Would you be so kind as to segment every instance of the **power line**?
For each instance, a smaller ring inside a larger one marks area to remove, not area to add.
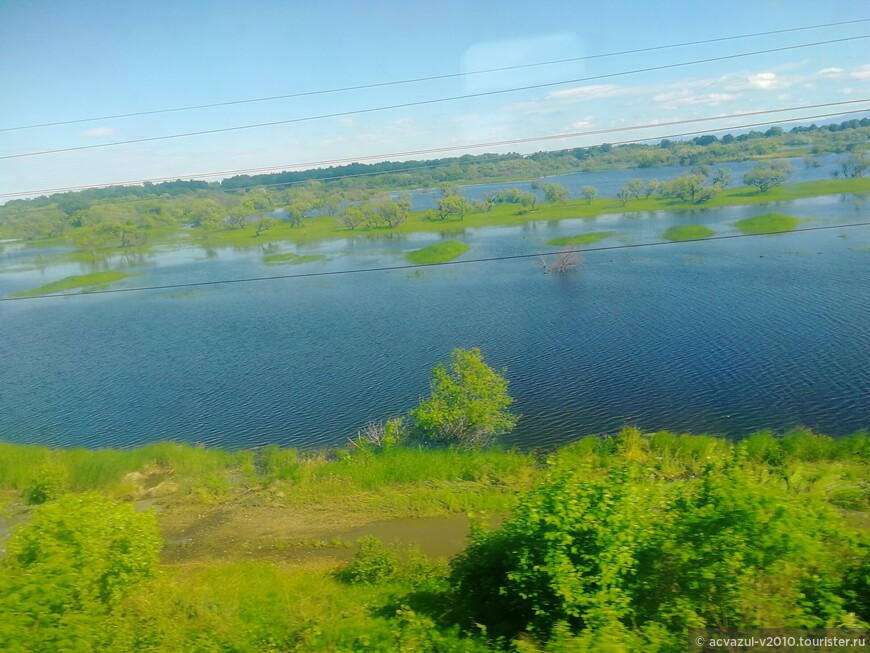
[[[142,184],[146,182],[156,183],[212,177],[222,177],[253,173],[266,173],[272,171],[286,171],[290,168],[300,168],[304,170],[376,159],[386,160],[392,157],[404,157],[528,143],[591,136],[598,136],[631,131],[748,117],[760,115],[848,105],[870,102],[870,98],[858,99],[715,116],[653,123],[579,132],[571,132],[514,139],[369,155],[256,168],[241,169],[158,178],[153,178],[113,183],[33,190],[0,194],[0,197],[13,197],[59,193],[90,189]],[[869,108],[803,116],[716,128],[716,132],[724,129],[737,130],[786,123],[820,119],[866,112]],[[620,145],[651,140],[667,139],[707,133],[711,130],[702,130],[612,142],[611,145]],[[395,174],[419,168],[436,167],[423,165],[416,167],[390,171],[342,175],[318,179],[324,181],[384,174]],[[238,187],[230,190],[239,190],[256,187],[294,185],[306,182],[279,182]],[[141,201],[141,198],[128,201]]]
[[[730,36],[634,49],[547,61],[456,73],[437,75],[351,86],[262,97],[127,113],[1,128],[0,132],[14,131],[123,118],[160,114],[271,101],[393,86],[522,69],[606,58],[623,55],[644,53],[689,46],[702,45],[758,37],[870,22],[870,18],[853,20]]]
[[[150,142],[160,141],[276,126],[325,119],[372,113],[395,109],[421,106],[468,99],[492,96],[522,91],[546,88],[567,84],[599,80],[633,74],[652,72],[688,66],[799,49],[816,46],[855,41],[870,38],[870,34],[816,42],[702,59],[605,74],[497,90],[374,107],[274,121],[195,131],[87,145],[0,156],[0,160],[6,160],[75,151],[79,151]]]
[[[313,272],[288,275],[278,275],[209,281],[98,290],[64,294],[52,294],[16,297],[0,297],[0,302],[18,301],[101,294],[114,294],[155,290],[166,290],[280,280],[347,275],[352,274],[416,269],[534,258],[556,255],[611,251],[732,239],[849,228],[855,227],[870,226],[870,222],[860,222],[847,224],[797,228],[787,231],[778,231],[759,233],[741,233],[678,241],[665,241],[607,246],[530,254],[511,255],[425,264],[417,264],[320,272]]]

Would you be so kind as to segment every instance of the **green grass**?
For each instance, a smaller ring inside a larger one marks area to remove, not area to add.
[[[428,246],[418,250],[415,250],[406,254],[406,259],[414,264],[421,265],[433,264],[446,262],[456,258],[470,249],[468,244],[458,241],[445,241]]]
[[[703,225],[683,225],[672,227],[666,230],[663,235],[664,238],[671,241],[686,241],[707,238],[714,235],[715,231]]]
[[[798,218],[784,214],[778,213],[765,213],[753,217],[744,219],[733,224],[742,232],[748,234],[759,234],[775,232],[783,232],[790,231],[796,228],[800,222]]]
[[[556,238],[547,241],[547,245],[560,246],[581,246],[594,244],[604,239],[617,235],[617,232],[611,231],[597,232]]]
[[[299,255],[292,253],[281,253],[263,256],[263,261],[267,264],[271,265],[280,264],[301,264],[324,259],[324,255]]]
[[[106,271],[68,277],[36,288],[15,293],[15,297],[27,297],[48,294],[54,294],[69,290],[82,289],[87,290],[106,286],[111,283],[130,277],[140,275],[124,273],[117,271]]]
[[[503,511],[511,506],[518,487],[525,487],[535,467],[534,456],[518,452],[433,450],[410,447],[399,447],[381,452],[353,449],[336,456],[321,452],[302,453],[276,447],[232,452],[163,441],[133,449],[57,449],[0,442],[0,489],[25,493],[48,478],[61,489],[75,491],[99,491],[111,496],[133,498],[143,491],[125,477],[136,471],[149,476],[148,487],[166,479],[174,485],[177,499],[209,504],[252,488],[280,488],[288,505],[319,506],[350,515],[366,514],[370,519],[415,515],[434,515],[472,510]]]

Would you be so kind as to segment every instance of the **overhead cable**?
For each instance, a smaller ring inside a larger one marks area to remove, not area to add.
[[[496,90],[402,103],[280,120],[195,131],[94,144],[5,155],[0,156],[0,160],[7,160],[77,151],[89,150],[149,142],[161,141],[291,124],[324,119],[366,114],[403,108],[415,107],[504,94],[598,80],[634,74],[645,73],[701,64],[812,47],[860,40],[870,38],[870,34],[749,52],[656,66],[618,72]]]
[[[63,293],[14,297],[0,297],[0,302],[19,301],[65,297],[78,297],[88,295],[114,294],[158,290],[168,290],[281,280],[347,275],[354,274],[463,265],[535,258],[557,255],[599,252],[725,240],[754,237],[870,226],[870,221],[845,224],[798,228],[787,231],[776,231],[760,233],[740,233],[677,241],[663,241],[574,249],[570,249],[530,254],[508,255],[475,259],[457,260],[438,263],[405,265],[305,273],[286,275],[276,275],[207,281],[97,290],[74,293]]]
[[[291,172],[294,167],[305,170],[372,160],[385,161],[394,157],[406,157],[493,147],[602,135],[656,128],[748,117],[761,115],[856,104],[870,102],[870,98],[857,99],[714,116],[577,132],[570,132],[513,139],[359,156],[255,168],[242,169],[119,182],[32,190],[9,193],[0,193],[0,198],[51,194],[91,189],[177,181],[234,176],[241,174]],[[717,127],[714,131],[746,129],[771,125],[820,119],[868,112],[869,107],[859,109],[793,117],[732,126]],[[609,142],[611,146],[654,140],[668,139],[709,133],[710,129]],[[339,176],[317,180],[322,181],[373,175],[402,173],[408,169]],[[262,186],[294,185],[301,182],[276,182],[272,184],[255,184],[248,187],[239,187],[226,190],[237,190]],[[419,168],[439,167],[423,165]]]
[[[751,38],[870,22],[870,18],[852,20],[737,35],[604,53],[525,64],[461,72],[350,86],[261,97],[142,111],[9,127],[0,127],[0,132],[14,131],[151,115],[263,102],[369,89],[471,76],[560,64],[650,52],[689,46],[709,44]]]

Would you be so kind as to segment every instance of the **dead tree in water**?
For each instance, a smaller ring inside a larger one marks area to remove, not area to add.
[[[580,265],[580,259],[577,253],[572,251],[565,251],[551,257],[553,258],[541,256],[543,268],[547,274],[565,274],[572,271]]]

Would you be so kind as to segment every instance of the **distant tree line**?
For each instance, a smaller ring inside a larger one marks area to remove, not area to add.
[[[381,189],[433,187],[456,182],[507,177],[536,178],[557,172],[641,167],[646,168],[676,165],[693,166],[728,160],[739,160],[789,149],[808,148],[812,155],[861,151],[870,133],[870,117],[823,125],[798,126],[786,131],[776,125],[763,132],[754,130],[742,134],[704,135],[685,141],[665,139],[654,145],[637,143],[614,146],[610,144],[522,155],[518,153],[469,155],[425,161],[416,160],[396,162],[388,161],[371,164],[357,163],[298,171],[288,171],[258,175],[238,175],[216,182],[178,180],[132,186],[113,186],[7,202],[6,207],[22,204],[33,206],[65,205],[137,198],[164,198],[220,191],[235,191],[261,186],[272,191],[283,191],[306,182],[327,181],[347,191]]]
[[[623,204],[657,195],[693,204],[708,202],[732,182],[727,168],[710,169],[714,162],[780,154],[803,157],[807,166],[818,165],[816,155],[831,152],[843,153],[834,176],[861,177],[868,168],[866,145],[870,131],[870,118],[822,126],[795,127],[787,132],[778,127],[736,135],[703,135],[687,141],[664,140],[656,145],[631,144],[615,146],[609,144],[534,154],[467,155],[431,161],[384,162],[376,164],[354,164],[305,171],[234,177],[219,182],[173,181],[60,193],[28,200],[13,200],[0,207],[0,225],[10,236],[27,240],[62,239],[91,254],[106,248],[136,249],[147,245],[161,229],[192,226],[205,237],[218,230],[254,227],[257,238],[284,221],[292,227],[301,226],[307,217],[334,215],[346,230],[397,228],[410,217],[410,195],[388,192],[400,188],[440,188],[440,194],[429,217],[434,220],[462,220],[466,214],[489,211],[495,205],[512,204],[520,214],[535,210],[541,198],[553,205],[563,204],[569,199],[566,189],[556,182],[533,182],[534,193],[517,188],[494,191],[481,200],[468,200],[457,191],[456,184],[508,176],[533,179],[558,172],[675,165],[691,166],[691,173],[668,181],[631,179],[616,195]],[[762,162],[741,178],[744,183],[765,192],[787,180],[793,169],[783,162]],[[580,196],[590,205],[599,194],[596,188],[585,185]]]

